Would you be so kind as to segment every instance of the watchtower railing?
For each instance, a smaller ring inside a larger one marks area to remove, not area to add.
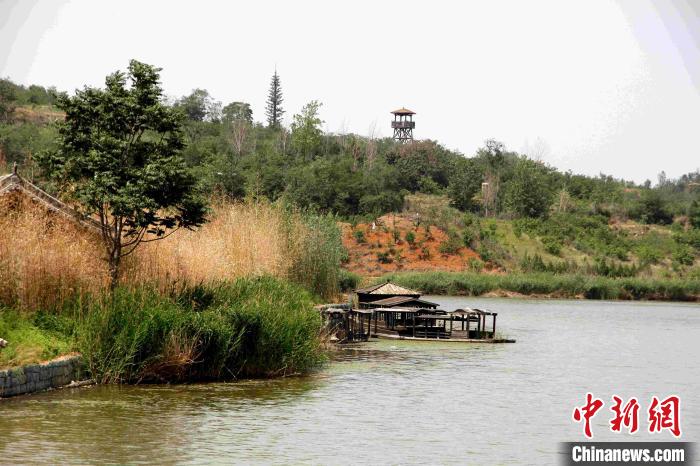
[[[411,121],[392,121],[391,123],[391,127],[395,129],[414,129],[415,127],[415,122]]]

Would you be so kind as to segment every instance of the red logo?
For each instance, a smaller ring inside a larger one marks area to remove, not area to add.
[[[610,429],[614,432],[620,432],[622,426],[626,427],[632,435],[634,433],[638,430],[638,417],[639,405],[637,399],[633,396],[622,408],[622,399],[616,395],[613,395],[614,406],[611,409],[616,416],[610,421]]]
[[[652,396],[648,411],[648,433],[656,433],[667,430],[677,438],[681,436],[680,417],[680,398],[674,394],[660,401],[657,396]],[[612,399],[613,403],[610,409],[614,415],[609,423],[610,431],[619,433],[625,428],[631,434],[637,433],[639,426],[639,412],[640,406],[636,397],[632,397],[625,403],[621,397],[613,394]],[[573,414],[573,420],[584,424],[583,431],[586,438],[592,438],[591,420],[604,405],[602,400],[594,397],[592,393],[587,393],[585,405],[575,407]]]
[[[577,422],[581,422],[582,418],[584,422],[584,434],[589,438],[593,437],[590,425],[590,421],[591,419],[603,405],[603,401],[599,399],[594,399],[592,393],[587,393],[586,398],[586,403],[584,406],[575,408],[573,414],[573,419]]]
[[[681,433],[680,426],[680,397],[673,395],[661,401],[655,396],[652,397],[651,405],[648,410],[649,428],[650,433],[660,432],[666,428],[676,437],[680,437]]]

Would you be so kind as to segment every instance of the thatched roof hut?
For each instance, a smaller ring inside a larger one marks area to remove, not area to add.
[[[420,298],[421,292],[409,289],[390,282],[386,282],[375,285],[355,290],[360,307],[374,307],[376,303],[379,307],[394,307],[398,306],[407,307],[423,307]],[[432,307],[433,303],[425,301],[426,307]]]

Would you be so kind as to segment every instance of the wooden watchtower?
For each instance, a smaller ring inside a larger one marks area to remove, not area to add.
[[[394,121],[392,121],[391,125],[394,131],[393,138],[401,143],[405,143],[413,140],[413,135],[412,131],[415,127],[415,123],[413,119],[414,112],[405,108],[401,108],[390,113],[394,114]]]

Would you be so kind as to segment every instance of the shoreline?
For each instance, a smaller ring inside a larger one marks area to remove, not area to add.
[[[39,363],[22,365],[0,370],[0,399],[46,391],[59,388],[84,386],[91,380],[85,376],[85,369],[83,357],[77,353],[70,353]]]
[[[461,294],[459,293],[449,295],[439,294],[436,296],[455,296],[464,297],[487,298],[515,299],[530,300],[565,300],[580,301],[578,300],[593,301],[626,302],[634,301],[645,302],[663,302],[686,303],[700,303],[700,296],[696,296],[681,300],[672,300],[661,297],[657,298],[653,296],[639,298],[627,297],[609,298],[588,298],[581,294],[573,295],[557,292],[543,294],[539,293],[524,294],[503,289],[496,289],[480,295]]]
[[[640,277],[614,278],[610,277],[566,274],[540,273],[486,274],[466,272],[427,271],[429,272],[401,272],[386,274],[374,279],[364,278],[369,282],[391,281],[408,288],[420,290],[422,294],[482,297],[487,298],[600,300],[612,301],[660,301],[700,303],[700,280],[687,278],[660,279]]]

